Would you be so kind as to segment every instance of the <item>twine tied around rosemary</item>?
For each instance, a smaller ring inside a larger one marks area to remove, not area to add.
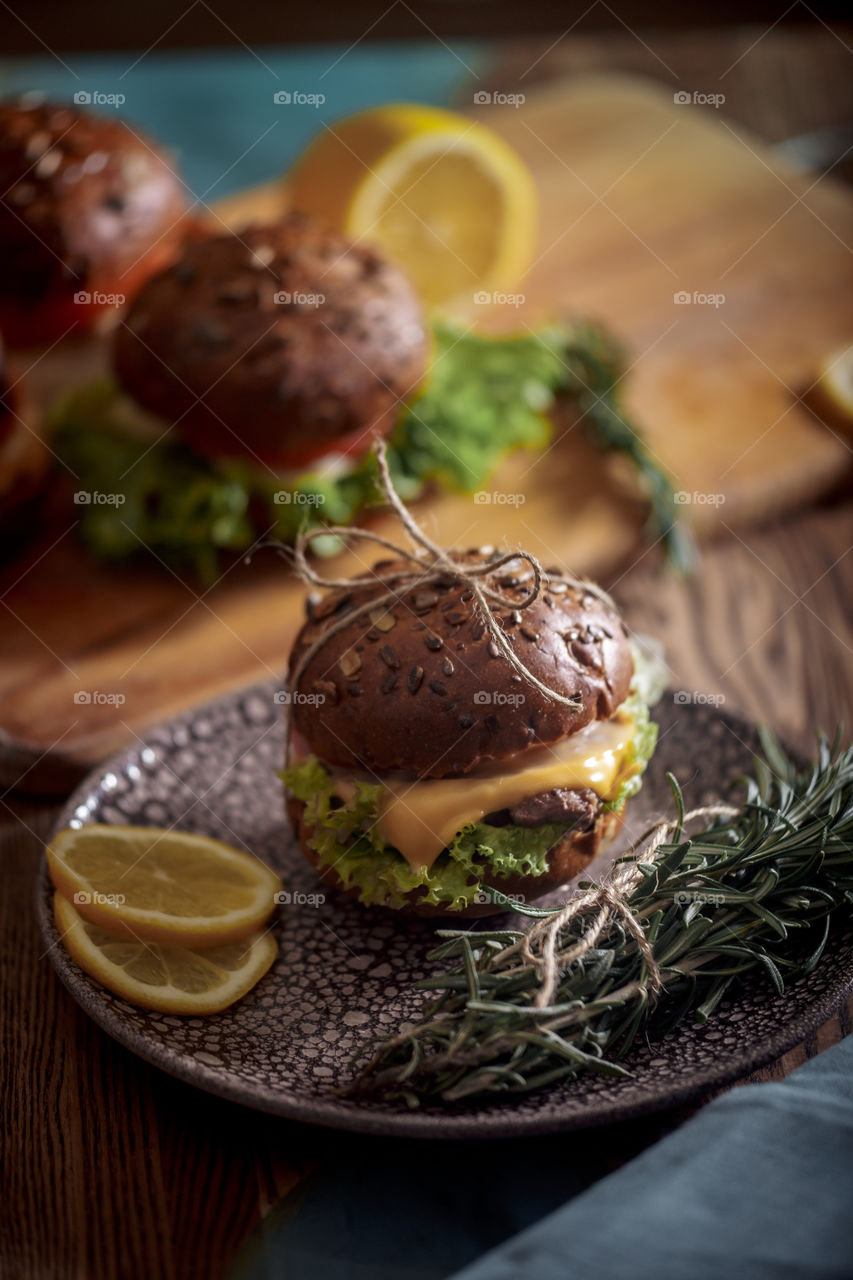
[[[540,985],[533,1003],[534,1007],[544,1009],[551,1005],[562,973],[595,946],[600,936],[614,919],[618,918],[635,941],[646,967],[646,989],[652,1002],[660,993],[663,983],[653,948],[642,925],[628,905],[632,891],[655,862],[662,845],[686,824],[699,818],[732,817],[739,811],[726,803],[696,807],[677,819],[661,819],[648,828],[619,859],[605,880],[573,894],[562,907],[535,922],[519,939],[506,948],[496,962],[499,968],[516,954],[539,973]],[[569,945],[560,946],[561,933],[571,921],[582,916],[593,916],[591,922],[581,937]]]
[[[339,608],[328,621],[321,620],[320,630],[301,654],[290,674],[290,688],[293,693],[314,657],[332,638],[360,617],[382,611],[400,602],[401,595],[436,582],[451,580],[470,590],[474,608],[489,637],[516,673],[550,700],[579,710],[583,703],[579,694],[565,696],[536,677],[519,658],[495,617],[494,606],[520,612],[530,607],[550,585],[559,584],[594,596],[616,613],[615,605],[606,592],[596,584],[565,573],[546,572],[533,554],[522,549],[494,553],[481,563],[467,564],[461,554],[441,547],[418,525],[394,488],[387,461],[385,442],[379,441],[373,446],[381,492],[411,540],[408,548],[368,529],[351,526],[327,526],[299,532],[292,548],[276,543],[269,544],[288,559],[295,573],[306,586],[333,591],[344,591],[357,585],[378,584],[386,589],[360,605]],[[404,563],[397,567],[379,565],[367,573],[344,578],[323,578],[308,556],[314,540],[335,535],[348,542],[369,542],[387,551]],[[522,599],[509,597],[489,583],[497,572],[522,561],[526,567],[520,580],[532,583]]]

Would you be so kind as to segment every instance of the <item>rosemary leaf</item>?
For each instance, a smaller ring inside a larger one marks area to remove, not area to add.
[[[404,1100],[408,1106],[523,1093],[572,1078],[584,1070],[624,1076],[628,1070],[619,1064],[639,1034],[666,1035],[689,1016],[704,1024],[736,983],[752,973],[766,976],[769,992],[784,993],[786,979],[809,974],[821,960],[834,921],[853,907],[853,750],[820,738],[815,762],[800,770],[766,730],[752,776],[738,780],[743,796],[739,810],[716,817],[692,836],[685,831],[685,807],[679,785],[671,778],[676,813],[671,842],[659,845],[650,864],[641,867],[634,852],[615,864],[639,869],[625,900],[635,922],[639,921],[661,979],[658,999],[651,999],[649,967],[636,939],[617,911],[611,912],[594,945],[560,965],[547,1007],[535,1004],[542,980],[542,961],[532,964],[522,955],[519,930],[445,931],[430,957],[449,968],[420,982],[421,990],[441,993],[406,1030],[363,1051],[351,1089]],[[580,941],[590,924],[589,915],[559,916],[560,907],[530,924],[529,930],[552,929],[557,959]]]

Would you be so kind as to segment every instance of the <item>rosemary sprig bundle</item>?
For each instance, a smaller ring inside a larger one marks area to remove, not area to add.
[[[746,790],[740,807],[724,806],[701,831],[688,836],[683,796],[674,776],[668,774],[678,814],[674,821],[658,824],[616,866],[604,885],[584,885],[571,903],[553,910],[521,909],[538,920],[527,931],[446,931],[430,958],[453,963],[448,970],[419,983],[421,990],[441,992],[413,1026],[370,1047],[352,1089],[405,1099],[413,1107],[427,1100],[451,1102],[482,1095],[526,1093],[590,1070],[616,1076],[631,1074],[620,1064],[640,1031],[661,1036],[690,1016],[704,1023],[733,983],[756,970],[764,973],[775,992],[783,992],[785,979],[810,973],[823,953],[833,917],[853,906],[853,751],[821,738],[815,763],[799,771],[770,734],[764,733],[753,776],[737,780]]]

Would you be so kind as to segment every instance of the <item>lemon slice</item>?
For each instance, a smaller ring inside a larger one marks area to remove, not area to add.
[[[134,939],[86,920],[58,891],[54,896],[54,917],[64,945],[79,967],[106,987],[132,1004],[167,1013],[197,1015],[220,1012],[246,994],[269,969],[276,955],[278,945],[270,932],[255,932],[242,940],[206,949],[190,949]]]
[[[475,294],[513,288],[530,264],[535,246],[537,195],[530,173],[514,149],[488,127],[456,113],[414,104],[382,106],[347,118],[324,130],[296,163],[288,178],[293,209],[321,218],[350,238],[375,244],[405,270],[427,304],[471,303]]]
[[[91,824],[78,829],[67,828],[56,835],[46,851],[53,885],[92,923],[136,937],[178,946],[215,946],[246,937],[271,915],[281,883],[277,876],[259,860],[212,838],[153,828]]]
[[[825,361],[821,369],[819,378],[809,393],[807,399],[819,417],[849,430],[853,427],[853,344],[844,349],[834,351]]]

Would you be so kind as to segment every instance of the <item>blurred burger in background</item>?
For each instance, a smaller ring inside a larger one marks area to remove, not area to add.
[[[147,276],[163,267],[177,253],[186,230],[187,201],[166,151],[119,119],[96,116],[76,106],[42,101],[34,94],[0,104],[0,236],[4,265],[0,289],[0,328],[10,346],[48,344],[75,328],[89,329],[100,315],[130,298]]]
[[[125,498],[119,514],[94,507],[80,514],[83,535],[101,558],[114,560],[147,546],[161,558],[208,578],[215,574],[219,552],[243,550],[266,532],[288,539],[312,512],[332,522],[346,519],[375,493],[367,457],[372,441],[394,431],[403,402],[416,395],[427,369],[430,346],[419,300],[403,273],[369,250],[295,213],[272,223],[189,241],[178,259],[143,285],[115,331],[112,346],[113,376],[72,388],[50,414],[56,450],[89,488],[112,492],[120,481]]]
[[[299,469],[325,458],[338,460],[364,455],[374,438],[390,433],[399,401],[416,390],[426,371],[427,345],[419,300],[403,274],[370,249],[355,245],[306,218],[293,214],[279,222],[212,237],[188,246],[181,260],[149,281],[136,298],[114,340],[114,368],[123,393],[203,457],[240,459],[269,473]]]
[[[37,512],[51,469],[51,456],[38,429],[37,418],[24,396],[21,380],[14,381],[8,369],[5,353],[0,342],[0,559],[4,559],[35,531],[38,525]]]

